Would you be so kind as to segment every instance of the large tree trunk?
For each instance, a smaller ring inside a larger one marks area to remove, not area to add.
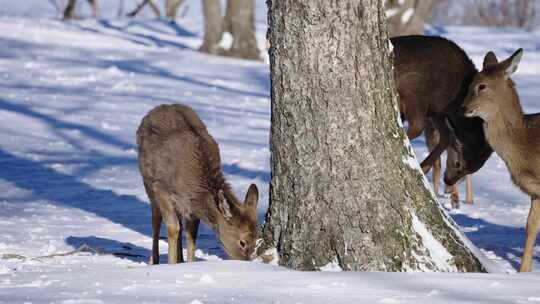
[[[202,52],[219,55],[223,53],[223,51],[219,45],[223,33],[222,22],[221,8],[219,0],[202,0],[203,5],[204,27],[204,34],[203,43],[199,50]]]
[[[269,0],[269,33],[272,89],[271,162],[272,176],[269,208],[263,233],[266,245],[277,249],[280,264],[299,270],[316,270],[331,262],[337,262],[343,270],[371,270],[394,271],[420,270],[447,271],[483,271],[482,265],[466,246],[461,235],[438,203],[419,167],[399,122],[397,103],[393,79],[383,1],[355,0],[332,1],[318,0]]]
[[[431,15],[433,8],[437,1],[438,0],[387,0],[386,12],[388,19],[388,30],[391,37],[404,35],[423,34],[424,32],[424,24]]]
[[[227,5],[226,14],[224,20],[224,31],[230,32],[233,38],[233,43],[230,50],[227,52],[229,56],[246,59],[260,60],[260,52],[258,48],[255,33],[255,0],[228,0]]]

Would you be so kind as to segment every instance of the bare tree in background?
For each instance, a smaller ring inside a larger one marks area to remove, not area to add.
[[[185,0],[166,0],[165,3],[165,13],[167,17],[168,18],[172,20],[176,19],[177,13],[179,8],[184,1]]]
[[[504,26],[524,28],[530,28],[538,23],[538,8],[540,1],[536,0],[440,0],[440,4],[434,9],[434,19],[438,22],[449,24],[459,24],[489,26]]]
[[[137,6],[134,10],[127,14],[128,17],[134,17],[138,15],[146,5],[149,5],[151,9],[157,18],[160,18],[161,16],[159,9],[153,0],[143,0],[142,2],[137,5]]]
[[[65,20],[72,19],[76,18],[75,13],[76,4],[76,0],[69,0],[67,5],[64,10],[63,17]],[[100,15],[99,14],[97,3],[97,0],[87,0],[88,4],[91,6],[92,12],[93,17],[96,18]]]
[[[430,18],[433,9],[438,0],[386,0],[386,12],[389,34],[391,37],[396,36],[419,34],[424,34],[424,23]]]
[[[200,47],[200,51],[213,54],[240,58],[247,59],[260,60],[260,52],[258,48],[255,33],[255,0],[227,0],[226,13],[224,17],[222,16],[220,0],[203,0],[204,30],[204,37],[202,46]],[[220,44],[224,34],[229,32],[232,37],[233,41],[230,49],[224,49]]]
[[[261,250],[276,248],[281,265],[302,270],[316,270],[330,263],[337,263],[343,270],[394,271],[482,271],[482,266],[463,241],[458,231],[436,200],[420,170],[410,165],[416,163],[412,149],[405,144],[406,136],[400,125],[383,0],[344,0],[338,1],[316,0],[269,0],[269,23],[271,87],[271,170],[270,201],[263,231],[264,242]],[[439,252],[445,252],[442,260]]]

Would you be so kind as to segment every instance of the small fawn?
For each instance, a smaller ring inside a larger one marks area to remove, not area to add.
[[[523,52],[521,48],[507,59],[499,63],[493,52],[488,52],[484,59],[482,71],[476,74],[469,88],[468,94],[464,103],[464,114],[468,117],[480,117],[484,122],[484,130],[489,143],[506,164],[514,184],[531,197],[531,206],[526,226],[526,238],[524,251],[521,261],[520,272],[527,272],[532,270],[532,257],[540,222],[540,113],[529,115],[524,115],[514,83],[509,76],[516,71]]]
[[[225,180],[222,173],[218,145],[196,113],[189,107],[178,104],[172,105],[160,105],[149,112],[143,119],[137,131],[137,141],[139,149],[139,165],[147,194],[151,202],[152,214],[152,235],[153,239],[151,264],[159,264],[159,234],[162,220],[167,228],[168,252],[168,264],[183,262],[182,245],[182,218],[186,218],[187,261],[195,261],[195,245],[200,219],[214,229],[228,256],[234,259],[249,260],[254,250],[257,230],[257,211],[258,191],[254,183],[249,187],[243,204],[240,203]]]

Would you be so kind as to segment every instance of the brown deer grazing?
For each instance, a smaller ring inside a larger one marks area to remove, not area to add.
[[[491,155],[492,150],[486,142],[480,118],[471,119],[461,116],[460,108],[465,97],[470,83],[477,70],[472,62],[461,48],[451,41],[440,37],[420,36],[402,36],[391,39],[394,52],[395,77],[398,91],[400,112],[403,119],[408,121],[409,125],[407,135],[411,140],[419,136],[426,128],[425,121],[432,122],[432,129],[437,132],[438,141],[428,140],[431,153],[421,164],[425,174],[438,161],[441,154],[447,149],[452,151],[447,159],[447,171],[451,171],[452,175],[447,177],[445,172],[445,184],[453,185],[462,178],[477,171]],[[434,180],[438,180],[439,173],[434,171]]]
[[[427,147],[430,152],[436,147],[439,142],[439,132],[431,119],[426,118],[424,133]],[[447,150],[447,171],[451,171],[460,166],[459,163],[460,156],[459,152],[454,149],[452,145],[450,145]],[[441,171],[441,162],[440,157],[433,163],[432,177],[433,183],[433,189],[436,194],[438,194],[439,190]],[[446,184],[445,192],[451,194],[451,200],[452,208],[459,208],[459,189],[457,183],[454,183],[450,186]],[[472,181],[471,175],[466,175],[466,198],[465,202],[469,204],[473,204]]]
[[[167,229],[168,249],[168,264],[183,262],[181,235],[182,235],[182,217],[186,218],[187,261],[195,261],[195,244],[200,219],[213,228],[228,255],[233,259],[248,260],[254,250],[256,237],[258,189],[253,183],[249,188],[243,204],[240,203],[225,180],[222,173],[218,145],[196,113],[189,107],[178,104],[173,105],[160,105],[149,112],[143,119],[137,131],[137,141],[139,149],[139,165],[146,191],[151,203],[152,213],[152,235],[153,239],[151,264],[159,264],[159,235],[162,219]]]
[[[470,86],[468,95],[464,103],[464,114],[469,117],[480,117],[484,122],[484,128],[487,139],[495,151],[504,161],[511,175],[513,183],[531,197],[531,207],[526,226],[526,241],[519,271],[524,273],[532,270],[532,256],[540,221],[540,113],[533,115],[524,115],[514,83],[509,77],[516,70],[522,55],[522,49],[519,49],[509,58],[499,63],[494,53],[490,52],[486,54],[483,64],[483,70],[476,74]]]

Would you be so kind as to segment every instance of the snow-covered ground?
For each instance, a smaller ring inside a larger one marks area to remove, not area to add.
[[[199,238],[198,263],[176,265],[146,266],[151,246],[149,204],[137,169],[135,131],[144,114],[158,104],[180,102],[192,106],[201,116],[220,145],[224,170],[235,191],[242,198],[250,182],[256,182],[260,191],[259,212],[261,220],[268,204],[269,160],[268,138],[270,121],[268,64],[208,56],[195,51],[201,42],[202,25],[195,1],[187,1],[192,7],[175,23],[146,19],[124,20],[85,20],[66,23],[52,19],[55,13],[25,14],[24,1],[13,12],[5,11],[11,0],[0,0],[0,138],[0,303],[329,303],[444,303],[467,302],[529,303],[540,302],[540,247],[535,251],[535,274],[514,274],[522,252],[525,219],[529,208],[529,199],[512,185],[503,162],[495,154],[474,178],[475,204],[450,213],[466,234],[505,274],[434,274],[293,272],[279,267],[255,263],[224,261],[225,255],[209,229],[203,226]],[[431,33],[449,37],[465,48],[479,67],[485,51],[493,50],[502,59],[521,46],[526,51],[515,78],[526,113],[540,112],[540,35],[516,30],[455,27],[430,27]],[[264,8],[257,13],[258,36],[262,49],[265,35]],[[412,143],[420,159],[427,153],[422,138]],[[161,252],[166,253],[166,241],[161,241]],[[81,252],[62,255],[82,246]]]

